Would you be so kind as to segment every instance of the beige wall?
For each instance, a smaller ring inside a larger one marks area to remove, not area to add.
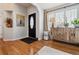
[[[3,10],[13,10],[14,8],[14,4],[10,3],[0,3],[0,9]]]

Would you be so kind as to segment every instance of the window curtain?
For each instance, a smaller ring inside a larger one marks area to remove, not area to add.
[[[47,14],[47,22],[49,32],[51,30],[53,23],[54,25],[55,20],[55,16],[54,12],[51,12]]]

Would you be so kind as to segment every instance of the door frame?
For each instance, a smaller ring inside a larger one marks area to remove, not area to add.
[[[29,16],[30,16],[34,14],[35,14],[35,39],[37,37],[36,34],[37,34],[36,31],[37,27],[36,29],[36,13],[32,13],[28,15],[28,37],[30,37],[29,32],[29,27],[30,25],[29,20]],[[33,37],[32,36],[32,38],[33,38]]]

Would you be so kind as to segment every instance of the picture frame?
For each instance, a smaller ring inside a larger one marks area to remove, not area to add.
[[[8,28],[12,28],[13,26],[13,20],[11,18],[7,17],[5,22],[6,24],[7,29]]]
[[[25,24],[25,16],[24,15],[16,14],[16,25],[19,26],[23,26],[24,28]]]

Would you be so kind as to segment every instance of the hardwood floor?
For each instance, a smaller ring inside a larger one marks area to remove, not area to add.
[[[34,54],[38,51],[44,46],[47,46],[61,50],[72,54],[79,54],[79,47],[74,46],[66,44],[61,43],[54,41],[50,40],[46,41],[43,40],[37,41],[31,44],[28,44],[24,42],[19,40],[13,41],[2,41],[1,39],[0,44],[0,54],[3,55],[27,55]]]
[[[44,46],[42,43],[42,41],[38,41],[33,43],[34,44],[28,44],[22,41],[18,40],[16,41],[0,41],[0,54],[3,55],[3,54],[6,55],[27,55],[31,54],[30,51],[31,49],[29,48],[32,48],[35,54],[37,51],[38,50],[43,46]],[[39,47],[38,48],[38,46],[39,46]]]

